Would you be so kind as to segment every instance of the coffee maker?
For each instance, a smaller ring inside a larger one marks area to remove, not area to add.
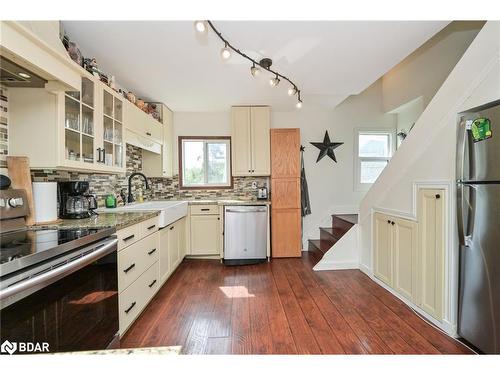
[[[88,194],[89,186],[89,182],[85,181],[69,181],[65,182],[59,182],[58,185],[59,211],[59,217],[65,219],[77,219],[88,218],[95,214],[94,210],[97,209],[97,203],[96,198],[92,195]]]

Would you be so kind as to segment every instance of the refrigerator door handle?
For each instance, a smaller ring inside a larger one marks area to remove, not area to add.
[[[463,220],[463,211],[464,191],[464,187],[462,183],[458,183],[457,186],[457,218],[458,230],[459,244],[462,246],[466,246],[465,234],[465,230]]]
[[[459,122],[457,140],[458,148],[457,146],[456,161],[456,169],[457,167],[456,175],[457,181],[461,181],[465,179],[464,174],[464,169],[466,146],[467,142],[466,141],[466,136],[467,132],[466,127],[466,121],[464,117],[461,117]]]

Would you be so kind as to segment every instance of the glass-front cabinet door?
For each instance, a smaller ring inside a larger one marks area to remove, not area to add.
[[[64,158],[67,160],[82,163],[89,166],[94,163],[95,125],[94,127],[95,111],[94,103],[95,95],[95,85],[93,81],[83,76],[82,80],[81,91],[74,91],[66,92],[64,96]]]
[[[121,168],[124,166],[124,154],[123,131],[123,101],[105,89],[103,91],[103,155],[102,160],[106,166]]]

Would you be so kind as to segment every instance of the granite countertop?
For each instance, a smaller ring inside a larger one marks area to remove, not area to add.
[[[35,228],[46,228],[69,229],[88,227],[96,228],[113,227],[117,230],[119,230],[134,224],[141,222],[159,215],[160,211],[153,211],[148,211],[118,212],[102,212],[97,215],[84,219],[64,219],[59,222],[52,224],[37,226],[32,227]]]
[[[189,205],[217,204],[221,206],[230,205],[270,205],[272,201],[268,200],[249,200],[235,199],[221,198],[219,199],[216,198],[212,199],[200,199],[186,200]]]

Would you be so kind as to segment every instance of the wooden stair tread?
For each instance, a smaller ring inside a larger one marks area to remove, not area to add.
[[[335,242],[341,238],[347,231],[343,229],[339,228],[327,228],[321,227],[320,229],[320,233],[326,234],[328,236],[333,237],[334,241]]]
[[[356,214],[342,214],[338,215],[332,215],[332,218],[337,218],[353,225],[358,223],[358,215]]]
[[[309,248],[314,247],[315,249],[319,251],[323,254],[327,252],[331,247],[331,245],[326,242],[326,241],[318,239],[314,239],[316,240],[308,240],[309,244]]]

